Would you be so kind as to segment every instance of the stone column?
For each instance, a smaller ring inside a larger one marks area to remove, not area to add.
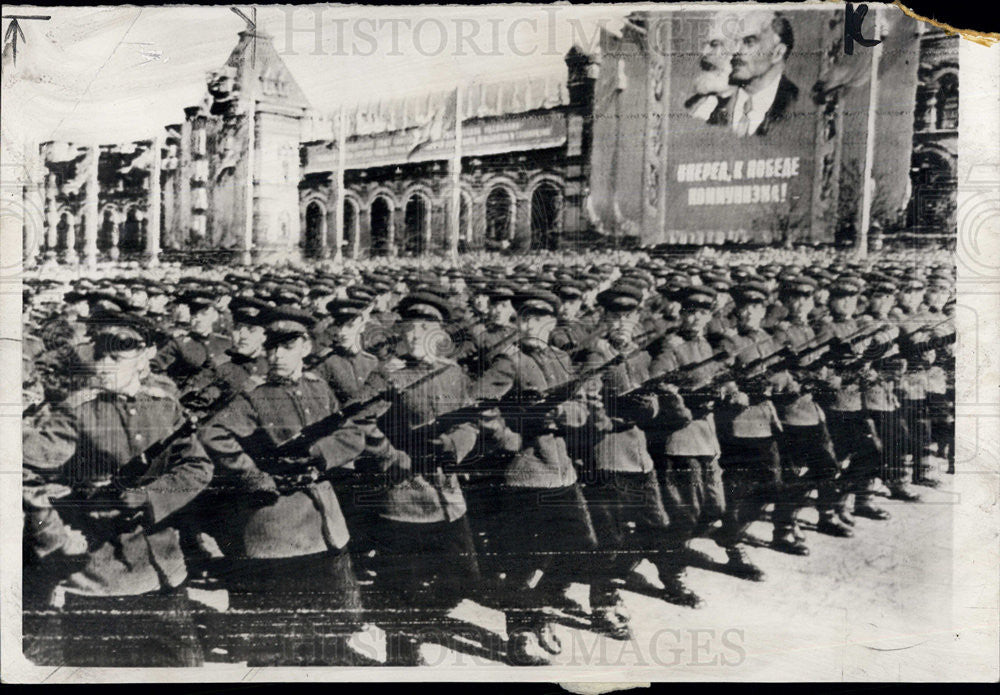
[[[149,186],[147,207],[148,211],[148,217],[145,254],[147,258],[148,267],[155,267],[158,263],[158,256],[160,252],[161,212],[161,159],[160,140],[157,136],[151,140],[151,157]]]
[[[96,266],[97,260],[98,201],[99,192],[98,167],[100,152],[99,146],[95,144],[90,147],[90,150],[83,163],[87,167],[85,187],[86,191],[84,207],[84,264],[91,268]]]
[[[66,247],[64,255],[65,262],[69,264],[74,264],[77,262],[76,245],[76,215],[67,215]]]
[[[49,259],[54,257],[58,246],[58,231],[59,215],[57,207],[57,196],[58,188],[56,175],[49,173],[46,178],[46,188],[45,192],[46,200],[46,220],[47,226],[46,255]]]
[[[112,211],[111,224],[112,224],[109,254],[112,261],[117,261],[120,255],[120,251],[119,246],[121,233],[122,217],[119,213]]]

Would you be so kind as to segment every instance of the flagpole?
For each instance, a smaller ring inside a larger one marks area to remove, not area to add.
[[[871,222],[871,211],[873,200],[873,181],[872,177],[875,151],[875,138],[878,101],[878,72],[882,50],[881,41],[872,48],[869,85],[869,97],[866,133],[866,144],[863,176],[861,181],[862,191],[861,220],[858,232],[856,254],[858,258],[866,258],[868,253],[868,235]],[[873,38],[877,40],[881,39],[881,19],[878,6],[873,4],[874,24]]]
[[[455,127],[455,145],[450,168],[451,172],[452,197],[451,212],[451,221],[449,239],[449,253],[453,262],[457,262],[461,219],[461,190],[460,186],[461,176],[462,142],[462,99],[463,91],[461,86],[456,86]]]
[[[336,265],[341,266],[343,259],[342,251],[344,234],[345,179],[346,145],[345,107],[340,108],[338,120],[338,159],[335,216],[334,224],[335,236],[335,246],[334,261]]]

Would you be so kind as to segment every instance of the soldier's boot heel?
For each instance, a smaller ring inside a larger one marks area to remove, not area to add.
[[[551,664],[550,652],[542,646],[539,631],[523,627],[510,633],[507,645],[507,660],[511,665],[520,666],[538,666]]]
[[[839,521],[835,513],[824,513],[821,517],[817,525],[817,531],[831,536],[843,538],[849,538],[853,536],[851,529]]]
[[[765,580],[765,573],[756,565],[750,560],[744,548],[739,546],[736,546],[725,549],[729,560],[726,566],[728,573],[738,577],[751,581],[760,582]]]
[[[593,608],[591,620],[592,626],[595,630],[615,639],[622,640],[627,640],[631,637],[630,622],[630,615],[621,599],[611,605],[599,606]]]
[[[672,604],[694,608],[700,608],[703,604],[702,599],[685,585],[679,574],[665,574],[661,573],[661,580],[664,584],[664,588],[660,593],[662,599]]]
[[[921,496],[917,493],[911,490],[908,485],[902,484],[892,485],[890,489],[890,499],[898,500],[908,502],[918,502],[921,500]]]
[[[874,520],[886,520],[890,518],[889,512],[881,508],[874,505],[870,499],[857,499],[855,503],[854,515],[857,516]]]

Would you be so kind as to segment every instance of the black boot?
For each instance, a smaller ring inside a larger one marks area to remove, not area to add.
[[[771,547],[775,550],[789,554],[800,556],[805,556],[809,555],[809,549],[804,540],[796,536],[792,530],[780,531],[776,529],[772,540]]]
[[[631,637],[630,622],[630,616],[623,602],[619,599],[615,604],[594,607],[592,611],[591,623],[594,630],[617,640],[627,640]]]
[[[839,521],[835,513],[823,513],[817,525],[817,531],[834,537],[849,538],[853,536],[851,529]]]
[[[679,572],[673,571],[665,574],[661,572],[661,580],[664,584],[664,588],[661,593],[661,597],[667,602],[692,608],[697,608],[704,604],[702,599],[685,585],[681,577]]]
[[[727,572],[735,576],[752,581],[760,582],[764,580],[765,574],[760,568],[750,561],[743,547],[738,545],[725,549],[729,560],[726,566]]]

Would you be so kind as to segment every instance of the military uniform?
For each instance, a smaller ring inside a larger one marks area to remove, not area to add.
[[[222,577],[232,593],[232,606],[250,609],[274,608],[290,628],[299,625],[295,610],[310,607],[324,611],[337,611],[337,627],[346,632],[356,627],[360,605],[359,591],[346,548],[350,536],[332,483],[322,477],[326,472],[348,464],[365,451],[364,431],[350,423],[310,444],[305,458],[321,477],[289,486],[286,478],[303,474],[303,465],[274,456],[275,448],[299,433],[305,427],[339,411],[340,405],[326,382],[316,375],[305,371],[300,378],[283,378],[270,374],[266,383],[236,397],[234,401],[207,423],[199,435],[216,467],[217,493],[226,500],[228,511],[224,523],[211,530],[227,560]],[[310,317],[288,308],[270,310],[268,338],[272,345],[307,334]],[[249,661],[267,663],[273,656],[271,645],[254,643],[250,647]]]
[[[602,403],[607,418],[596,424],[595,446],[584,451],[582,483],[599,546],[598,560],[604,563],[604,577],[599,576],[591,585],[591,609],[606,631],[617,637],[627,636],[628,615],[613,581],[626,576],[639,559],[648,556],[655,565],[665,561],[668,549],[665,544],[668,527],[668,520],[644,430],[654,422],[659,410],[658,394],[647,391],[632,392],[649,380],[652,358],[645,350],[631,346],[615,349],[607,340],[599,339],[584,360],[582,368],[594,370],[621,358],[619,362],[607,368],[602,375]],[[600,296],[599,300],[607,311],[635,311],[642,296],[627,287],[611,288]]]
[[[477,397],[498,401],[503,421],[515,434],[514,452],[504,462],[500,512],[504,519],[519,518],[519,524],[506,524],[501,540],[501,551],[507,570],[507,590],[506,606],[508,633],[516,642],[529,637],[526,630],[546,639],[547,625],[538,610],[546,595],[557,598],[569,582],[588,576],[584,558],[596,549],[596,537],[572,462],[591,446],[596,403],[588,403],[581,396],[571,395],[551,413],[534,412],[530,407],[536,397],[573,379],[575,371],[567,354],[542,342],[526,339],[497,358],[473,389]],[[519,312],[534,311],[555,316],[559,300],[551,292],[522,290],[515,303]],[[541,582],[532,591],[528,582],[537,569],[544,572]]]
[[[24,430],[23,454],[27,519],[25,538],[34,559],[24,568],[36,586],[55,583],[52,601],[65,604],[62,626],[65,665],[108,664],[105,652],[92,649],[103,628],[113,628],[116,637],[128,636],[114,661],[119,665],[199,665],[202,657],[183,595],[177,591],[188,575],[174,522],[212,479],[212,467],[198,441],[189,435],[175,439],[165,452],[148,463],[138,461],[136,457],[186,424],[180,404],[168,394],[149,385],[139,385],[134,395],[91,388],[75,393]],[[65,546],[72,528],[83,533],[88,547],[72,574],[52,577],[45,559]],[[135,610],[138,623],[100,624],[86,618],[88,610]],[[102,332],[144,330],[134,317],[119,316],[103,321]],[[63,485],[72,492],[58,500],[45,500],[45,484]]]

